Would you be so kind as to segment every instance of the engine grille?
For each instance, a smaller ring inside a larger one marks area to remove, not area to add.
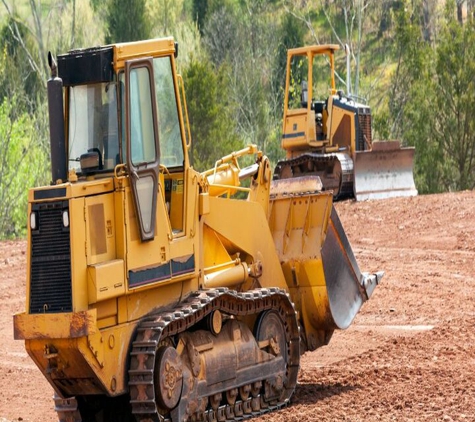
[[[357,113],[358,117],[357,143],[356,148],[357,151],[364,151],[369,149],[372,143],[371,124],[371,116],[370,109],[365,107],[366,108],[359,108]]]
[[[65,228],[63,224],[63,211],[68,209],[68,201],[60,201],[51,203],[33,204],[32,211],[36,213],[38,228],[31,231],[31,262],[30,285],[30,314],[72,312],[70,237],[69,227]]]

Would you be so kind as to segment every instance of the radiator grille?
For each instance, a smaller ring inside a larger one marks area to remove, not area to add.
[[[372,143],[371,124],[371,116],[369,108],[360,108],[358,111],[358,130],[357,143],[356,147],[357,151],[362,151],[369,150]]]
[[[63,226],[63,211],[68,209],[68,201],[61,201],[52,203],[34,204],[31,210],[37,214],[38,230],[32,230],[31,237],[31,262],[30,285],[30,314],[72,312],[71,266],[70,249],[70,229]]]

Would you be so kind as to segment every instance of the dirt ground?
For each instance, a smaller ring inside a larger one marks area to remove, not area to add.
[[[328,346],[303,356],[299,382],[290,406],[280,411],[253,420],[278,422],[319,421],[475,421],[475,191],[461,193],[358,203],[347,201],[336,205],[362,271],[385,270],[385,276],[370,301],[366,303],[348,330],[335,333]],[[0,352],[0,422],[16,421],[37,422],[56,421],[52,401],[52,390],[26,355],[22,342],[12,340],[12,314],[24,309],[26,246],[24,241],[0,242]]]

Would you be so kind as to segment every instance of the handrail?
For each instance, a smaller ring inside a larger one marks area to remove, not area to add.
[[[182,96],[183,108],[185,116],[185,124],[186,128],[185,129],[187,133],[187,139],[186,146],[188,150],[191,146],[192,139],[191,138],[191,133],[189,119],[187,107],[184,84],[182,76],[179,73],[177,76],[179,87],[180,92]]]

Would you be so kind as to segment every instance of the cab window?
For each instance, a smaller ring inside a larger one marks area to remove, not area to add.
[[[172,71],[172,65],[170,57],[160,57],[153,60],[156,99],[157,105],[159,136],[161,157],[159,162],[169,169],[183,166],[184,154],[182,140],[175,89]]]
[[[132,164],[137,167],[147,163],[151,163],[156,160],[157,154],[155,144],[152,105],[149,70],[145,67],[139,67],[131,70],[130,75],[130,137],[131,143],[130,147]]]

